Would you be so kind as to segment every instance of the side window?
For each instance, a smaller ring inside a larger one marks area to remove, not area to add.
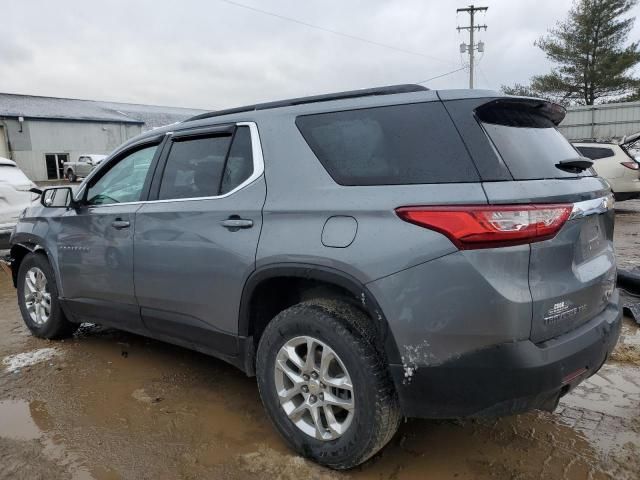
[[[249,127],[244,126],[237,128],[226,164],[222,180],[220,194],[228,193],[241,184],[253,174],[253,161],[251,140],[251,136]]]
[[[479,178],[477,171],[463,144],[449,115],[441,102],[421,103],[379,107],[297,116],[296,124],[308,145],[332,178],[340,185],[382,185],[477,182]]]
[[[159,191],[158,199],[173,199],[218,196],[225,161],[231,140],[231,135],[182,139],[173,141],[166,163]]]
[[[150,165],[158,146],[154,145],[137,150],[121,159],[92,185],[88,187],[87,202],[91,205],[100,205],[139,201]]]

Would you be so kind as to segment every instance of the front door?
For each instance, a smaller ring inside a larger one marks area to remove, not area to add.
[[[156,200],[146,203],[136,214],[134,274],[136,293],[145,325],[158,336],[181,341],[191,346],[202,346],[231,356],[238,352],[233,336],[237,333],[240,299],[245,280],[254,269],[266,190],[262,169],[262,159],[256,127],[252,123],[197,136],[174,134],[165,150],[170,147],[165,163],[162,178],[154,182],[158,189]]]
[[[65,177],[64,172],[64,163],[69,161],[69,156],[66,154],[57,154],[57,163],[58,169],[57,171],[58,175],[58,179],[62,179]]]
[[[57,160],[57,154],[46,154],[45,156],[47,176],[47,180],[53,180],[58,179]]]
[[[133,331],[143,331],[133,285],[133,235],[135,224],[135,213],[141,206],[140,202],[150,167],[158,146],[147,144],[129,151],[112,161],[106,171],[84,188],[82,207],[68,210],[61,221],[61,230],[58,237],[58,253],[65,300],[73,314],[87,321],[102,323]]]

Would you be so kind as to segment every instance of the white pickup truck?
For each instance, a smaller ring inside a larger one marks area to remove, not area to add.
[[[106,158],[106,155],[89,154],[85,154],[79,156],[77,161],[64,162],[64,171],[65,177],[71,182],[75,182],[80,177],[85,177],[98,165]]]

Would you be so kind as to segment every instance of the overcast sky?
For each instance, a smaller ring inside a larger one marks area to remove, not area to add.
[[[1,9],[2,29],[0,44],[0,92],[5,92],[216,109],[289,97],[400,83],[414,83],[460,68],[466,57],[459,54],[459,43],[468,40],[468,33],[458,33],[455,26],[468,24],[469,18],[465,13],[456,14],[456,7],[465,7],[470,1],[422,0],[233,0],[238,3],[399,49],[395,50],[348,38],[216,0],[145,1],[25,0],[3,2]],[[547,72],[551,66],[533,42],[567,14],[572,0],[489,0],[475,4],[489,7],[488,13],[478,15],[478,22],[488,24],[488,30],[476,36],[485,43],[485,53],[478,62],[476,87],[496,89],[502,84],[525,83],[532,74]],[[425,83],[432,88],[467,88],[468,71],[462,71]],[[631,38],[640,39],[640,25],[636,24]]]

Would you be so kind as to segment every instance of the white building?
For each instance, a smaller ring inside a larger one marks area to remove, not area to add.
[[[81,154],[107,154],[125,141],[144,131],[186,119],[204,111],[191,109],[47,97],[0,93],[0,157],[13,159],[29,178],[35,181],[50,180],[63,178],[61,167],[63,161],[76,160]]]

